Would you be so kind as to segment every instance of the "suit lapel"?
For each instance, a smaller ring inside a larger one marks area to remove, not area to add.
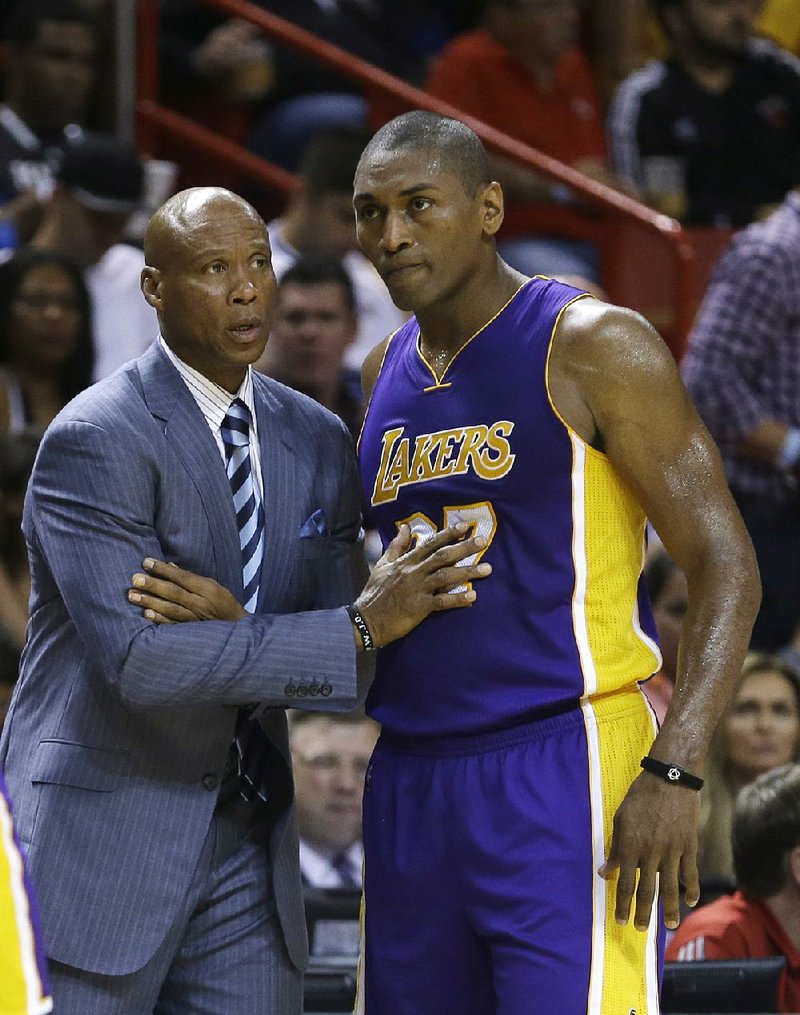
[[[291,439],[285,419],[285,411],[279,399],[260,375],[254,373],[254,392],[264,490],[265,536],[265,550],[262,565],[258,609],[267,612],[280,608],[288,586],[297,535],[295,499],[293,494],[296,489],[295,462]]]
[[[218,571],[215,579],[228,589],[241,601],[243,597],[241,551],[231,491],[219,450],[207,422],[181,377],[161,349],[157,342],[139,359],[139,370],[145,400],[151,413],[163,423],[163,432],[194,484],[207,516]]]

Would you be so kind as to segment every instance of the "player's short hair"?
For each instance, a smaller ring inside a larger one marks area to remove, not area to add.
[[[347,309],[353,314],[356,309],[355,293],[351,279],[340,259],[332,256],[319,254],[320,255],[308,255],[297,260],[282,276],[279,281],[279,291],[289,284],[304,286],[332,283],[340,286],[343,292]]]
[[[800,764],[790,763],[763,774],[743,788],[737,797],[732,829],[734,868],[738,886],[751,896],[764,899],[776,894],[784,885],[787,877],[789,853],[800,844]]]
[[[395,152],[399,150],[436,151],[447,169],[459,177],[467,194],[473,196],[490,183],[492,178],[487,153],[478,136],[465,124],[458,120],[423,110],[415,110],[399,116],[390,121],[373,136],[362,155],[362,161],[381,151]]]
[[[306,193],[313,197],[318,197],[333,193],[352,196],[354,176],[364,147],[369,139],[369,132],[359,129],[339,128],[320,132],[314,135],[304,149],[298,168]]]
[[[94,21],[90,15],[72,0],[17,0],[7,16],[4,27],[4,34],[8,44],[17,49],[26,47],[36,39],[38,25],[43,21],[81,23],[94,30]]]

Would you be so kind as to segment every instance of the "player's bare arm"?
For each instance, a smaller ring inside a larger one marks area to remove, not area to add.
[[[548,379],[556,409],[581,438],[605,454],[639,501],[671,555],[687,575],[689,602],[672,704],[649,755],[701,776],[707,747],[745,653],[761,592],[751,543],[727,487],[717,449],[685,392],[672,356],[654,330],[638,314],[585,298],[566,309],[554,342]],[[634,923],[642,931],[647,927],[658,875],[666,925],[673,928],[679,921],[680,885],[690,906],[697,902],[699,890],[696,864],[698,793],[643,772],[634,782],[616,815],[604,875],[619,871],[616,911],[617,922],[627,923],[635,891]]]

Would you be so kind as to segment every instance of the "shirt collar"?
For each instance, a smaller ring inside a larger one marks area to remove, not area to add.
[[[256,419],[253,390],[252,367],[248,366],[245,377],[238,391],[233,394],[209,379],[179,358],[160,335],[159,339],[162,349],[176,368],[202,412],[212,430],[218,431],[233,401],[237,398],[241,399],[248,408],[251,415],[251,425],[256,431]]]
[[[300,838],[300,855],[302,868],[311,883],[317,883],[330,878],[332,874],[337,876],[332,864],[335,857],[341,852],[347,857],[355,875],[361,869],[363,860],[363,846],[359,839],[344,851],[338,851],[331,848],[318,845],[313,845],[307,840]]]

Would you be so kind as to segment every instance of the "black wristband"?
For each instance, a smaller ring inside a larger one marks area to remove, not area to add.
[[[643,757],[640,763],[642,769],[661,778],[674,785],[681,785],[693,790],[698,791],[703,787],[704,783],[703,779],[686,771],[677,765],[665,763],[649,756]]]
[[[347,613],[361,638],[364,651],[368,652],[375,651],[377,647],[375,644],[373,637],[366,622],[358,610],[354,605],[349,605],[345,607]]]

